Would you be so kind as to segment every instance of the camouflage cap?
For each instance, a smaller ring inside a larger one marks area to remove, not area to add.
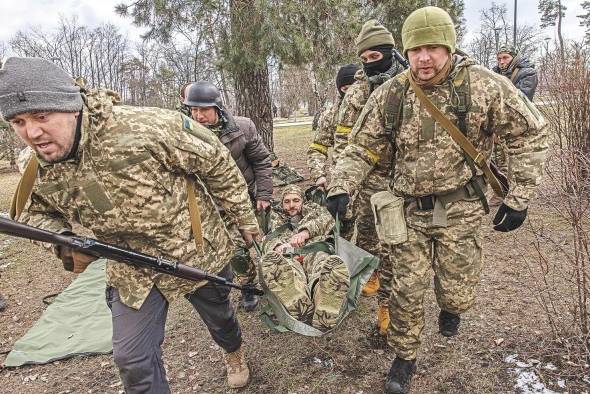
[[[287,194],[296,194],[303,198],[304,194],[303,195],[303,191],[299,186],[291,184],[293,185],[287,185],[282,191],[281,198],[281,202]]]
[[[439,45],[447,47],[451,54],[455,52],[456,44],[456,32],[454,24],[449,14],[444,10],[438,7],[428,6],[413,11],[406,19],[402,28],[402,38],[404,54],[406,56],[408,50],[422,46],[429,45]]]
[[[357,49],[357,55],[361,54],[366,50],[379,45],[395,45],[392,33],[376,20],[373,19],[368,21],[363,25],[359,34],[355,40],[355,44]]]
[[[516,57],[518,53],[516,49],[512,46],[507,44],[503,44],[498,50],[496,54],[498,55],[502,53],[507,53],[511,55],[512,57]]]
[[[17,115],[30,112],[77,112],[82,109],[83,103],[80,87],[76,85],[74,79],[63,70],[49,60],[39,58],[9,57],[0,70],[0,112],[4,118],[8,120]]]

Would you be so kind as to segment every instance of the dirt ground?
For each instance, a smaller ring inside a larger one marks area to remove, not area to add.
[[[504,361],[509,355],[530,366],[528,371],[535,371],[547,388],[559,392],[579,393],[590,391],[590,370],[587,365],[572,367],[557,353],[546,351],[551,344],[549,331],[542,310],[533,297],[533,273],[524,258],[533,259],[530,236],[525,230],[504,234],[491,231],[490,216],[484,222],[484,267],[477,303],[463,318],[460,335],[452,339],[443,338],[437,331],[438,308],[432,291],[426,297],[426,324],[417,375],[412,383],[413,393],[552,393],[541,389],[528,391],[516,388],[515,364]],[[336,332],[314,339],[287,333],[273,333],[253,314],[238,311],[253,379],[248,387],[240,392],[247,393],[382,393],[383,382],[394,354],[372,336],[377,304],[375,299],[363,298],[359,308]],[[41,297],[63,290],[75,277],[64,271],[59,261],[40,247],[0,235],[0,291],[8,300],[8,308],[0,314],[0,351],[8,350],[37,320],[45,308]],[[167,326],[167,336],[163,347],[172,391],[176,393],[218,393],[231,391],[226,385],[221,351],[214,345],[203,324],[187,302],[178,302],[171,305]],[[122,389],[111,355],[76,358],[47,365],[0,370],[0,393],[119,393]],[[276,152],[281,159],[307,175],[305,153],[310,136],[309,126],[282,128],[275,133]],[[0,212],[6,212],[18,178],[15,173],[0,173]],[[530,217],[532,221],[544,220],[545,208],[532,204]],[[543,367],[552,362],[556,369]]]

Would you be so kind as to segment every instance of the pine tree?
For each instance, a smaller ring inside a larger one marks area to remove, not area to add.
[[[553,27],[557,25],[558,38],[560,45],[560,50],[563,57],[564,51],[564,42],[562,34],[562,21],[565,16],[566,7],[562,5],[562,0],[540,0],[538,8],[541,15],[541,21],[540,28]]]
[[[584,10],[586,14],[578,15],[578,17],[580,20],[580,26],[584,27],[586,29],[585,34],[585,40],[590,43],[590,1],[587,0],[582,2],[581,6]]]

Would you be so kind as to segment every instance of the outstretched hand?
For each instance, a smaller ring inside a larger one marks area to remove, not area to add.
[[[304,245],[310,237],[309,231],[305,230],[293,235],[291,238],[289,242],[291,246],[296,247],[300,247]]]
[[[493,220],[494,230],[502,232],[508,232],[516,229],[522,225],[527,216],[528,208],[521,211],[515,210],[504,204],[502,204],[499,208]]]

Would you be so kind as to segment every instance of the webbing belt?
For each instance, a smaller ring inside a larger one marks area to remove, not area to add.
[[[445,227],[447,226],[447,215],[446,206],[451,203],[457,201],[479,199],[478,193],[476,191],[476,186],[471,184],[474,181],[470,181],[467,185],[448,193],[436,194],[418,197],[408,196],[404,197],[406,205],[415,202],[419,210],[433,210],[433,220],[432,222],[434,226]],[[476,183],[477,181],[479,187],[485,194],[486,186],[482,176],[474,178]]]

